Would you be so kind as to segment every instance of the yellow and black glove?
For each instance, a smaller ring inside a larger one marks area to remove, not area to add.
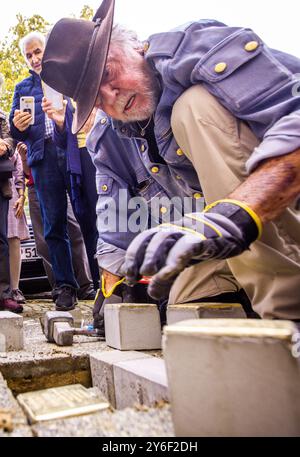
[[[120,278],[120,280],[115,282],[111,289],[107,290],[105,283],[105,277],[103,274],[101,280],[102,281],[101,288],[97,292],[93,308],[93,317],[94,321],[93,323],[94,329],[96,329],[100,337],[105,337],[104,312],[104,308],[106,304],[131,303],[153,303],[153,302],[147,293],[147,284],[149,283],[143,280],[131,287],[124,283],[125,278]]]
[[[237,256],[249,248],[250,244],[259,238],[262,232],[262,225],[260,219],[249,207],[238,201],[226,199],[215,202],[206,208],[204,212],[186,215],[179,221],[172,224],[163,224],[153,229],[147,230],[136,237],[130,245],[127,251],[123,270],[128,284],[135,284],[142,275],[152,276],[148,289],[148,294],[155,299],[160,299],[167,296],[172,285],[179,274],[187,267],[206,260],[215,259],[225,259]]]

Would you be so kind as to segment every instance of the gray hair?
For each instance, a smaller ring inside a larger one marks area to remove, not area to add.
[[[133,49],[138,49],[142,47],[142,44],[137,35],[136,32],[127,29],[121,25],[117,24],[113,27],[111,37],[111,44],[112,44],[120,49],[122,49],[126,52],[126,49],[132,50]]]
[[[42,46],[45,47],[45,37],[41,32],[37,31],[32,31],[26,35],[19,41],[19,45],[21,52],[24,57],[26,57],[24,51],[25,46],[35,40],[39,41]]]

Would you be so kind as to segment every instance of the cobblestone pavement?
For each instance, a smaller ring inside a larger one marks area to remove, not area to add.
[[[30,319],[34,318],[37,319],[41,317],[48,311],[55,310],[55,307],[53,301],[49,299],[36,299],[34,300],[28,300],[24,306],[24,311],[22,315],[25,319]],[[92,321],[92,315],[93,301],[80,301],[76,308],[80,310],[87,321]]]

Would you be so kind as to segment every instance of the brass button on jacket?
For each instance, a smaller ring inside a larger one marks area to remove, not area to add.
[[[225,62],[222,62],[218,63],[215,67],[215,72],[218,73],[223,73],[227,68],[227,64]]]
[[[245,50],[248,52],[252,52],[256,50],[258,48],[259,44],[257,41],[250,41],[252,42],[248,42],[245,46]]]
[[[199,193],[195,193],[194,196],[195,199],[197,200],[202,198],[202,194]]]

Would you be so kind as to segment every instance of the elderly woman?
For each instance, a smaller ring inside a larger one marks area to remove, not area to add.
[[[15,170],[13,171],[12,182],[12,198],[9,203],[8,220],[8,237],[9,247],[10,269],[12,296],[17,303],[25,303],[25,298],[23,294],[19,289],[19,284],[21,268],[21,241],[30,238],[26,217],[24,210],[25,196],[25,177],[23,171],[22,161],[19,153],[20,149],[24,147],[23,143],[19,143],[13,156],[10,160],[14,163]]]
[[[1,163],[3,164],[4,160],[12,156],[14,152],[14,144],[10,134],[8,125],[5,114],[0,109],[0,310],[6,310],[21,314],[24,308],[13,299],[10,283],[10,275],[9,252],[7,233],[9,200],[12,196],[8,178],[3,176],[3,171],[1,180]],[[0,89],[3,83],[3,78],[0,74]]]

